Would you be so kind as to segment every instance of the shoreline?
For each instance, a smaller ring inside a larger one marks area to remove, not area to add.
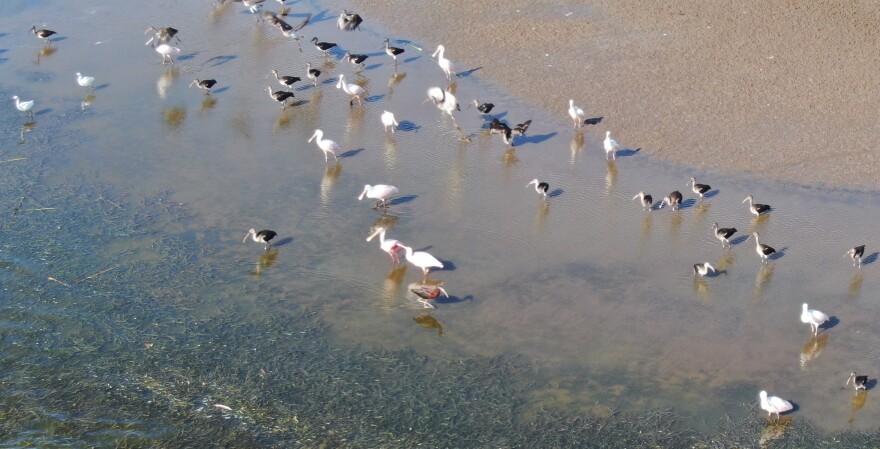
[[[868,191],[880,190],[880,159],[870,143],[880,139],[876,124],[880,92],[871,89],[880,32],[868,27],[880,14],[867,5],[792,5],[779,0],[740,6],[719,1],[696,4],[682,0],[646,5],[641,2],[601,0],[589,5],[534,2],[509,7],[505,2],[469,2],[450,0],[420,5],[418,15],[401,13],[412,8],[400,0],[384,2],[353,0],[358,13],[392,31],[424,41],[426,55],[441,42],[458,68],[483,66],[479,75],[566,122],[569,97],[584,109],[589,117],[605,117],[600,125],[584,129],[597,136],[609,129],[622,146],[639,148],[654,159],[702,170],[714,170],[817,188]],[[332,12],[345,6],[333,1]]]

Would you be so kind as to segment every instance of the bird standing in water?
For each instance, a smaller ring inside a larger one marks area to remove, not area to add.
[[[761,391],[759,395],[761,408],[768,412],[768,419],[774,412],[777,416],[777,421],[780,417],[780,413],[788,412],[793,409],[793,405],[790,402],[775,396],[768,396],[766,391]]]
[[[865,245],[861,245],[853,248],[848,251],[844,256],[845,257],[849,256],[853,261],[853,267],[857,266],[861,267],[861,260],[864,254],[865,249]]]
[[[737,232],[737,228],[720,228],[717,222],[712,225],[712,231],[716,238],[720,240],[722,244],[722,248],[726,247],[724,246],[730,247],[729,238],[733,236]]]
[[[697,264],[693,265],[694,275],[698,275],[704,278],[710,271],[714,274],[716,271],[714,267],[708,262],[703,262],[705,263]]]
[[[769,205],[756,203],[753,202],[753,195],[748,195],[743,201],[743,203],[748,202],[749,206],[750,212],[756,216],[756,217],[769,211],[770,211],[771,207]]]
[[[378,234],[380,238],[380,248],[390,256],[393,263],[398,265],[399,261],[399,257],[397,253],[401,248],[399,240],[389,239],[385,240],[386,230],[384,227],[380,227],[365,240],[369,243]]]
[[[610,153],[612,160],[616,160],[616,153],[619,146],[616,140],[612,139],[610,136],[610,131],[606,131],[606,137],[603,143],[606,154],[606,161]]]
[[[79,72],[76,73],[77,78],[77,82],[79,86],[88,88],[94,91],[94,86],[95,78],[90,76],[84,76]]]
[[[756,244],[756,251],[761,258],[763,263],[766,264],[770,256],[776,253],[776,251],[773,247],[760,243],[759,238],[758,232],[753,232],[747,239],[755,238]]]
[[[405,52],[403,48],[389,46],[389,40],[387,37],[384,41],[384,46],[386,54],[387,54],[393,58],[396,67],[397,61],[397,56]]]
[[[443,45],[439,45],[435,51],[432,55],[432,57],[437,57],[437,62],[447,77],[448,80],[451,80],[451,77],[454,72],[454,67],[451,61],[444,56],[445,51],[445,47]]]
[[[633,197],[632,200],[639,198],[641,204],[645,210],[651,210],[653,203],[653,198],[650,194],[646,194],[641,191]]]
[[[584,118],[585,114],[583,110],[579,107],[574,105],[574,100],[570,98],[568,112],[570,116],[573,120],[574,128],[579,128],[583,123]]]
[[[851,372],[848,379],[846,384],[849,385],[851,382],[856,390],[867,390],[868,375],[858,375],[857,376],[855,372]]]
[[[34,105],[34,100],[25,101],[21,101],[17,95],[12,97],[15,102],[16,109],[27,114],[29,118],[33,118],[33,114],[32,109]]]
[[[332,154],[337,162],[338,161],[337,152],[341,150],[341,147],[334,141],[327,139],[323,139],[323,131],[319,129],[316,129],[313,134],[313,136],[307,141],[310,142],[314,139],[316,139],[316,143],[319,147],[324,153],[325,159],[325,163],[328,162],[328,154]]]
[[[829,320],[828,315],[818,310],[812,309],[808,309],[808,304],[803,302],[802,308],[801,321],[806,324],[810,324],[813,335],[817,335],[819,326],[820,326]]]
[[[366,89],[359,85],[352,83],[344,83],[344,75],[340,74],[338,83],[337,83],[336,87],[341,89],[347,94],[351,96],[350,102],[350,106],[353,105],[354,100],[357,99],[359,105],[363,105],[363,98],[366,93]]]
[[[189,87],[196,86],[199,88],[204,90],[205,95],[210,95],[211,88],[215,85],[217,81],[213,79],[207,79],[203,80],[195,79],[190,85]]]
[[[47,45],[51,44],[49,37],[57,33],[56,32],[48,29],[37,29],[33,25],[30,31],[39,38],[44,40]]]
[[[360,202],[365,197],[378,200],[374,207],[377,208],[381,205],[387,211],[387,200],[392,197],[396,196],[399,192],[399,188],[389,185],[379,184],[377,185],[365,185],[364,189],[358,198]]]
[[[272,91],[271,86],[267,86],[266,92],[268,90],[270,98],[277,102],[281,103],[282,110],[286,109],[287,105],[286,103],[288,99],[296,97],[293,93],[289,91]]]
[[[429,253],[422,251],[413,252],[412,248],[401,244],[400,246],[406,251],[406,257],[407,261],[423,270],[424,277],[427,278],[429,269],[433,267],[438,268],[443,268],[443,263]]]
[[[669,205],[674,212],[681,205],[683,197],[679,191],[672,191],[668,196],[664,197],[659,206],[661,209],[665,205]]]
[[[264,250],[268,251],[272,246],[270,242],[272,239],[276,237],[277,233],[273,231],[269,230],[263,230],[257,231],[252,227],[248,232],[243,241],[243,243],[247,241],[248,237],[252,238],[253,241],[257,242],[261,242],[265,244]]]
[[[701,200],[707,192],[711,190],[711,186],[706,184],[701,184],[697,183],[694,177],[691,177],[689,181],[685,186],[692,186],[693,192],[699,195]]]
[[[317,87],[317,80],[319,76],[320,76],[322,72],[320,70],[312,68],[311,62],[307,62],[307,78],[312,80],[313,82],[313,86]]]
[[[549,188],[549,184],[545,182],[541,182],[537,179],[533,179],[528,183],[526,187],[534,185],[536,192],[540,194],[544,198],[546,199]]]
[[[382,124],[383,122],[385,132],[387,133],[390,126],[391,133],[394,134],[395,132],[395,127],[399,126],[399,125],[394,116],[394,114],[388,111],[383,111],[381,118]]]

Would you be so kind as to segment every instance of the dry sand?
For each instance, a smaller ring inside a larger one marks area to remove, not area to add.
[[[752,174],[756,177],[807,185],[872,190],[880,188],[880,158],[877,151],[879,90],[877,86],[880,12],[876,1],[831,1],[793,2],[786,0],[735,2],[719,0],[598,0],[590,2],[471,0],[447,0],[430,2],[395,0],[350,0],[353,4],[332,0],[331,8],[353,7],[369,21],[375,21],[400,36],[424,42],[428,52],[441,42],[458,68],[484,67],[477,74],[521,95],[528,102],[567,119],[568,99],[573,99],[592,117],[604,116],[602,124],[587,131],[601,137],[608,128],[622,145],[643,148],[643,152],[655,158],[694,167]]]

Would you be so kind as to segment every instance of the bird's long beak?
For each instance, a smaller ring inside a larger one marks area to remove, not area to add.
[[[449,296],[447,292],[443,288],[438,286],[438,289],[448,298]]]
[[[749,198],[748,197],[746,198],[741,202],[744,203],[747,201],[748,201]]]

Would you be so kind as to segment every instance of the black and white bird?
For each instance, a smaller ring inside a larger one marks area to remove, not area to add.
[[[521,136],[525,135],[533,120],[530,119],[525,122],[515,125],[511,130],[512,136]]]
[[[669,205],[674,212],[681,205],[683,198],[682,194],[678,191],[673,191],[667,196],[663,198],[659,206],[660,209],[665,205]]]
[[[760,243],[759,236],[758,232],[753,232],[747,239],[755,238],[756,244],[756,250],[757,254],[761,257],[763,263],[767,263],[769,257],[776,253],[776,250],[771,246]]]
[[[34,105],[34,100],[21,101],[17,95],[12,97],[15,102],[16,109],[27,114],[29,118],[33,119],[33,113],[32,109]]]
[[[480,113],[488,116],[493,109],[495,105],[492,103],[481,103],[476,99],[472,100],[472,104]]]
[[[145,34],[146,34],[152,31],[155,34],[146,42],[146,46],[150,44],[155,40],[160,44],[166,43],[165,44],[169,43],[171,39],[176,39],[177,43],[181,42],[177,34],[180,31],[172,27],[159,27],[159,28],[151,26],[146,29]]]
[[[317,81],[318,77],[322,74],[321,70],[312,68],[311,62],[307,62],[307,78],[313,81],[313,86],[317,86]]]
[[[512,130],[506,123],[502,122],[496,118],[493,118],[489,125],[489,130],[491,134],[497,134],[501,135],[506,145],[512,146]]]
[[[276,79],[280,84],[286,86],[289,90],[293,84],[302,80],[300,77],[290,76],[279,76],[278,71],[273,69],[271,73],[275,76]]]
[[[56,32],[48,29],[37,29],[33,25],[30,31],[39,38],[44,40],[47,45],[51,43],[49,37],[53,35],[58,34]]]
[[[356,66],[356,72],[363,68],[364,64],[363,63],[369,56],[362,54],[353,54],[349,52],[346,52],[342,59],[348,60],[351,63]]]
[[[749,195],[743,200],[743,204],[744,203],[748,202],[751,213],[755,215],[756,217],[767,212],[771,210],[771,206],[765,204],[753,203],[753,195]]]
[[[856,390],[867,390],[868,375],[858,375],[854,372],[851,372],[848,379],[846,384],[849,385],[851,382]]]
[[[188,87],[196,86],[199,88],[204,90],[205,95],[210,95],[210,89],[218,82],[214,79],[207,79],[203,80],[195,79]]]
[[[274,91],[273,93],[271,86],[267,86],[266,92],[268,90],[270,98],[277,102],[281,103],[282,110],[287,108],[287,104],[286,103],[288,99],[295,97],[293,92],[287,91]]]
[[[853,261],[853,266],[861,266],[861,260],[864,255],[865,245],[861,245],[853,248],[848,251],[844,256],[845,257],[849,256]]]
[[[714,274],[716,273],[715,268],[708,262],[700,263],[693,265],[694,276],[698,275],[701,277],[705,277],[710,272]]]
[[[537,179],[533,179],[525,186],[528,187],[534,184],[536,192],[540,194],[545,199],[547,195],[549,190],[549,184],[545,182],[541,182]]]
[[[243,243],[246,242],[249,237],[256,242],[261,242],[265,244],[265,250],[267,251],[272,247],[270,241],[277,236],[276,232],[269,230],[263,230],[257,231],[253,228],[251,228],[243,240]]]
[[[643,209],[650,211],[653,205],[653,198],[650,194],[646,194],[642,191],[641,191],[633,197],[633,200],[639,198]]]
[[[337,28],[341,30],[348,31],[352,31],[357,30],[363,21],[362,17],[358,14],[343,10],[339,16],[337,20]]]
[[[301,22],[296,25],[292,26],[284,22],[284,26],[281,26],[280,28],[284,36],[295,40],[298,42],[301,37],[295,34],[309,23],[311,18],[311,14],[308,14]],[[303,52],[302,51],[301,46],[299,51]]]
[[[327,42],[319,42],[317,37],[313,37],[311,40],[319,51],[323,52],[326,57],[330,50],[337,46],[337,43]]]
[[[720,228],[716,221],[711,228],[714,235],[722,244],[722,248],[726,247],[724,246],[730,247],[729,239],[737,232],[737,228]]]
[[[685,187],[691,186],[693,192],[699,195],[702,200],[705,194],[711,190],[711,185],[697,183],[694,177],[691,177]]]
[[[397,56],[405,52],[404,48],[394,47],[390,46],[388,37],[384,41],[384,48],[386,53],[393,58],[395,66],[397,63]]]

